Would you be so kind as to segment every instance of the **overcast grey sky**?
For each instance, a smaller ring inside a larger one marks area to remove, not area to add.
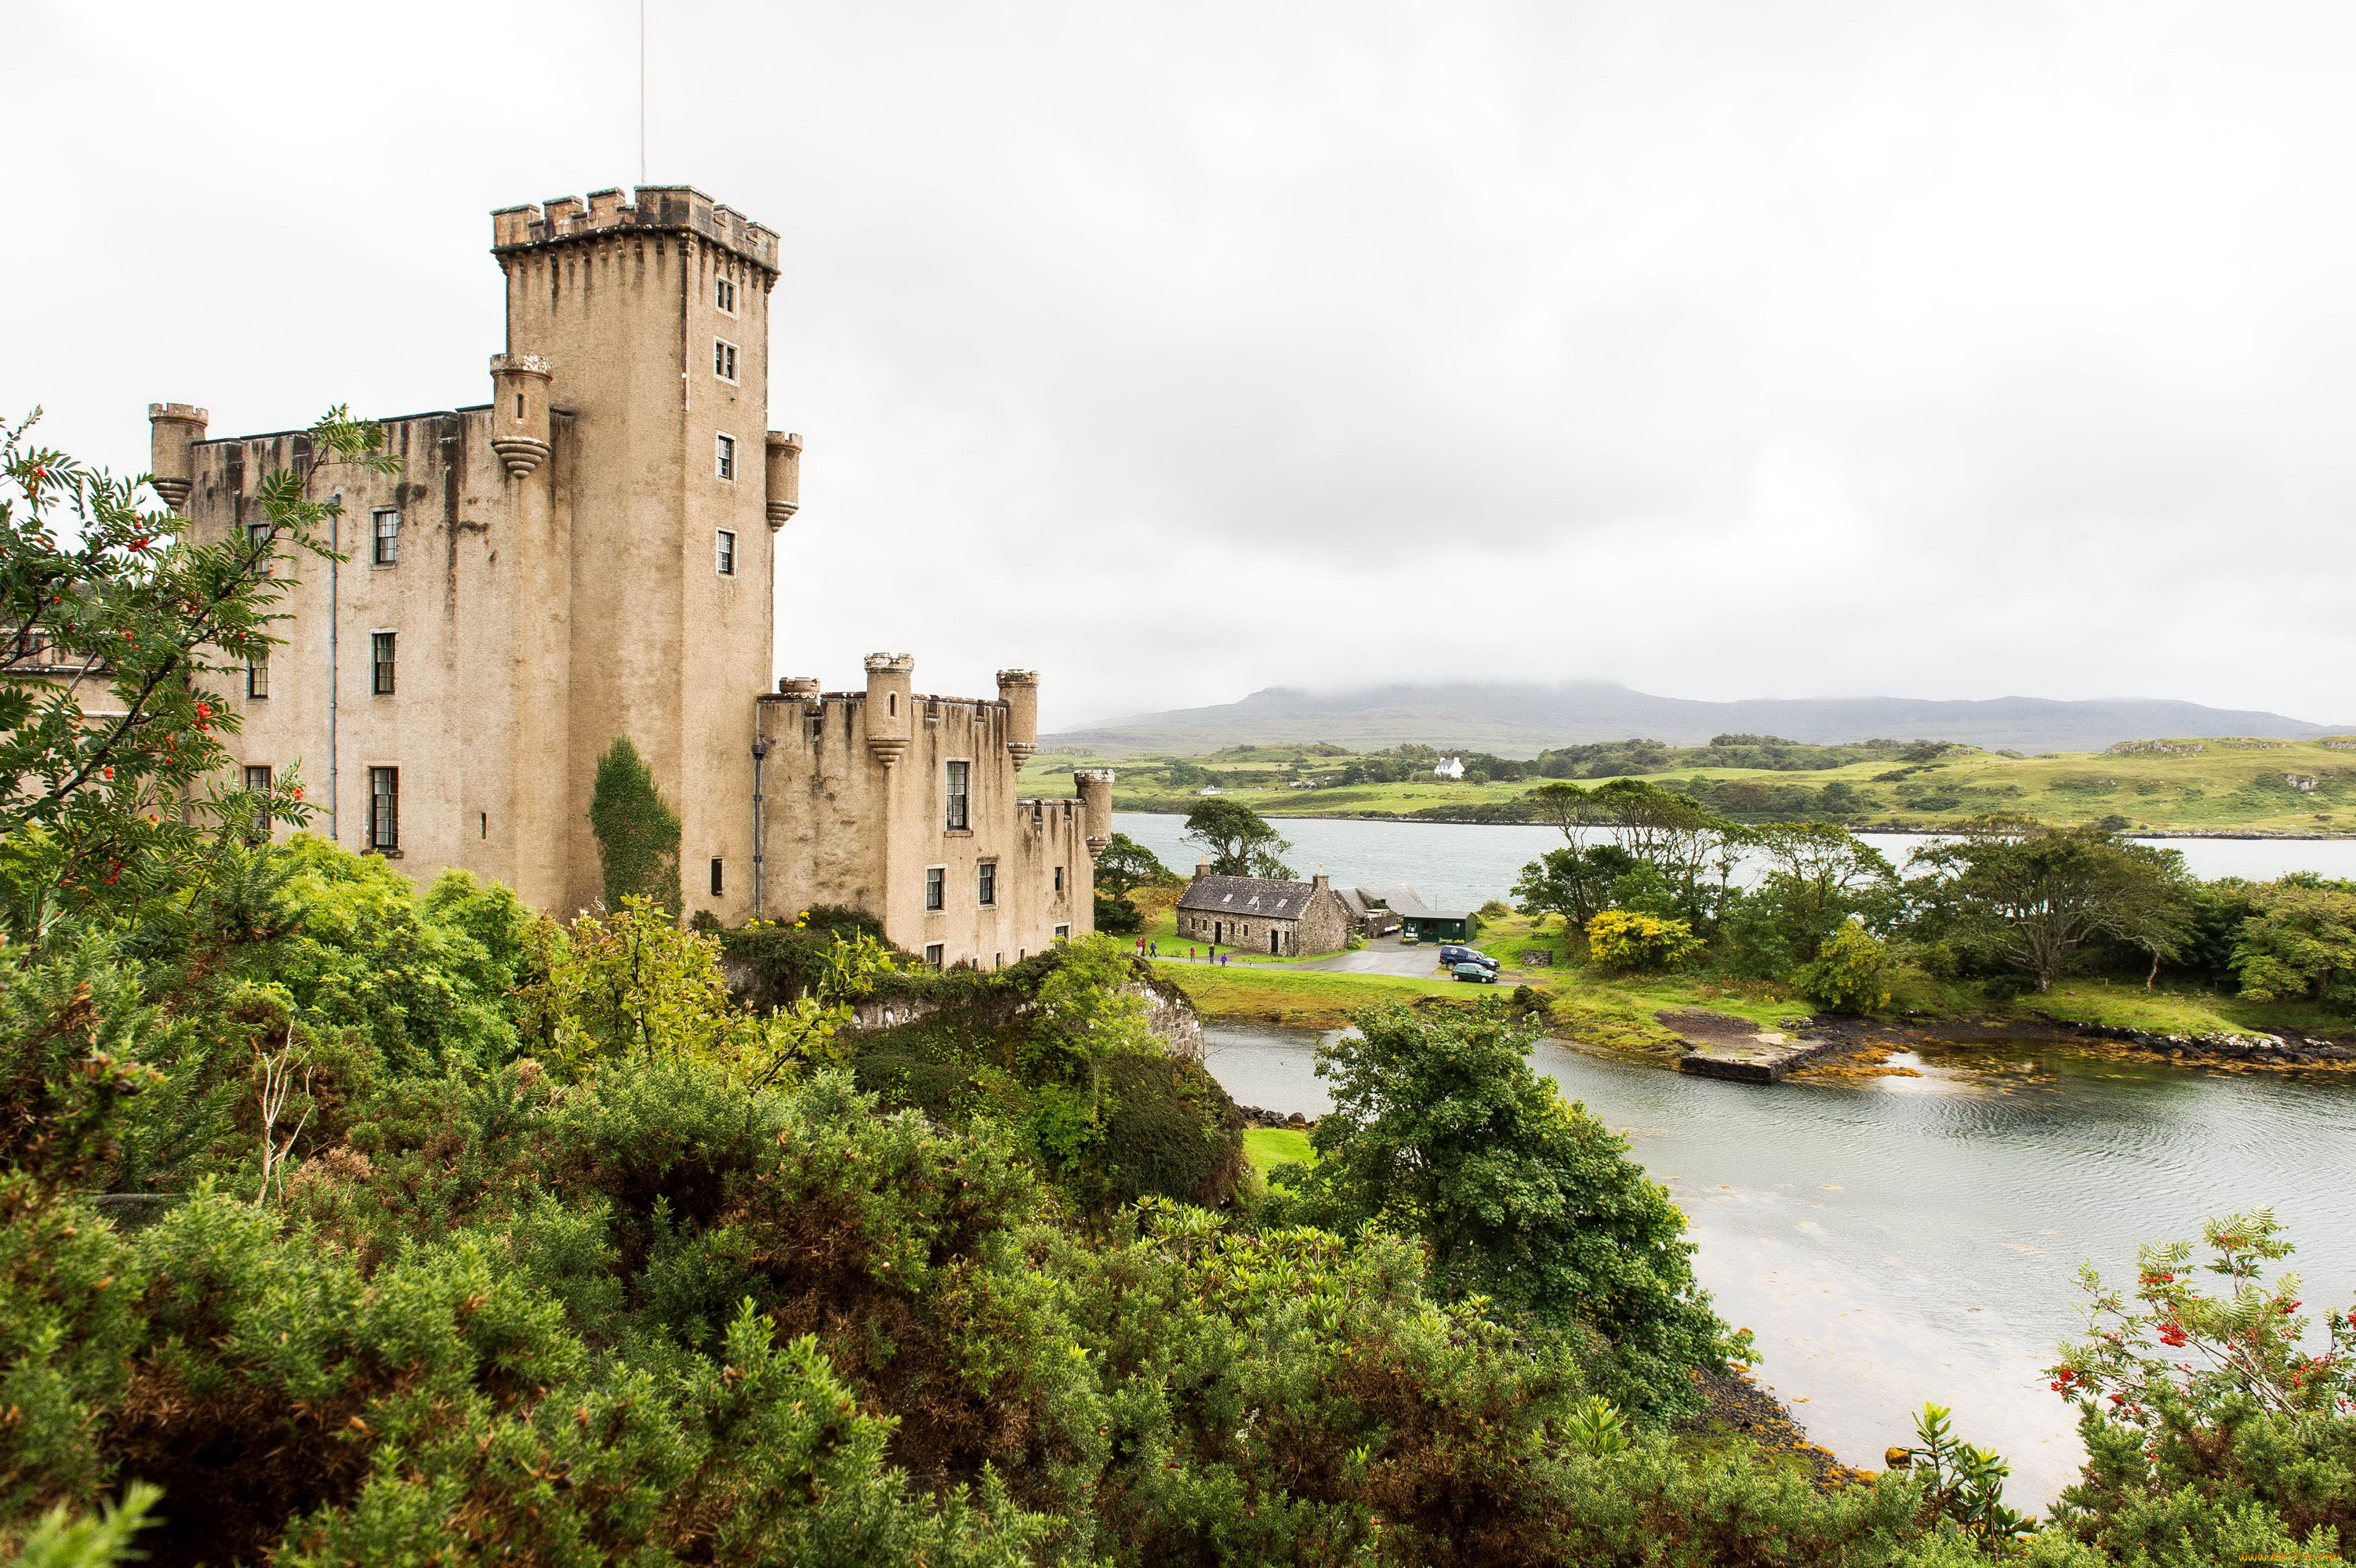
[[[809,443],[779,623],[779,669],[847,683],[870,649],[914,651],[925,688],[980,693],[1001,664],[1042,669],[1048,725],[1237,696],[1257,686],[1447,677],[1614,679],[1671,695],[2170,696],[2356,720],[2356,6],[2237,4],[1122,5],[650,3],[650,179],[695,184],[783,234],[771,409]],[[637,0],[360,5],[13,3],[0,6],[12,209],[0,254],[0,411],[46,403],[51,440],[127,468],[145,467],[146,401],[202,403],[221,435],[300,424],[331,401],[385,414],[482,402],[501,326],[488,209],[637,179]]]

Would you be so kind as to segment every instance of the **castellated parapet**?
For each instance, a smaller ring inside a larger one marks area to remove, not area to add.
[[[422,882],[455,866],[505,882],[533,907],[568,917],[600,897],[599,855],[587,817],[598,761],[619,738],[632,742],[680,820],[683,912],[736,924],[753,913],[836,903],[872,911],[893,941],[943,963],[1010,961],[1092,927],[1088,818],[1078,800],[1019,800],[1014,776],[1036,742],[1036,684],[1026,671],[1002,672],[997,701],[916,694],[908,654],[871,657],[865,691],[827,693],[812,677],[772,682],[778,526],[798,514],[800,436],[768,429],[769,304],[779,259],[776,234],[687,187],[638,187],[496,212],[492,246],[506,292],[506,339],[489,363],[489,402],[383,421],[392,472],[326,465],[311,476],[314,494],[337,497],[336,563],[286,559],[284,646],[233,679],[230,783],[299,768],[320,832],[350,849],[382,854]],[[303,432],[210,439],[203,408],[159,403],[150,407],[155,488],[200,543],[241,536],[263,478],[309,461]]]
[[[493,252],[501,254],[576,239],[671,235],[700,237],[767,271],[773,282],[778,264],[778,235],[690,187],[636,187],[636,201],[626,201],[620,188],[592,191],[586,202],[570,196],[495,210]]]

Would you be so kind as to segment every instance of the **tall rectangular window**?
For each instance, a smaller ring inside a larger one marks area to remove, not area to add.
[[[723,313],[735,315],[737,307],[737,284],[734,278],[723,274],[716,277],[714,298],[716,307]]]
[[[270,765],[249,765],[243,767],[244,789],[266,797],[272,792],[274,774]],[[266,800],[255,805],[252,824],[254,833],[267,836],[272,827],[272,810]]]
[[[1065,882],[1065,868],[1059,865],[1054,868],[1054,892],[1059,895],[1063,893]]]
[[[735,476],[735,442],[734,437],[726,435],[718,435],[715,438],[715,473],[718,479],[733,481]]]
[[[273,564],[274,532],[273,525],[267,522],[248,523],[246,532],[255,575],[273,575]]]
[[[983,908],[994,908],[997,902],[997,865],[993,862],[982,862],[978,868],[978,905]]]
[[[399,769],[391,767],[372,767],[368,769],[369,791],[369,848],[380,853],[393,852],[399,849]]]
[[[372,634],[372,650],[373,693],[380,695],[395,694],[397,633],[391,631],[379,631]]]
[[[266,699],[269,695],[269,653],[264,648],[250,655],[247,663],[246,694],[249,699]]]
[[[969,824],[969,793],[970,763],[964,761],[951,761],[946,764],[946,801],[945,824],[948,829],[960,831],[968,829]]]
[[[945,866],[934,866],[926,868],[926,878],[925,908],[928,912],[945,909]]]
[[[375,564],[391,564],[397,563],[402,517],[399,510],[382,509],[373,512],[373,560]]]
[[[716,573],[721,575],[734,575],[735,569],[736,543],[737,536],[734,531],[721,530],[716,532],[715,551]]]
[[[719,379],[733,383],[738,381],[737,364],[738,349],[736,345],[724,339],[715,338],[713,341],[713,374]]]
[[[710,895],[715,897],[723,896],[724,882],[724,863],[723,857],[712,857],[709,864],[709,882]]]

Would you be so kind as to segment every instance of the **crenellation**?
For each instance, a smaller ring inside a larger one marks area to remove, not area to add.
[[[592,192],[586,203],[572,196],[552,199],[540,205],[508,208],[494,211],[494,252],[502,255],[589,236],[602,241],[616,238],[622,230],[657,235],[677,234],[683,245],[698,238],[764,270],[763,291],[773,285],[778,266],[777,234],[690,187],[636,187],[634,201],[626,201],[619,188]],[[664,257],[660,238],[655,246],[659,264]]]

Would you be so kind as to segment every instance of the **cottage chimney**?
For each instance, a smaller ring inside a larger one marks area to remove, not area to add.
[[[1312,886],[1316,893],[1331,893],[1330,877],[1322,869],[1314,875]]]

